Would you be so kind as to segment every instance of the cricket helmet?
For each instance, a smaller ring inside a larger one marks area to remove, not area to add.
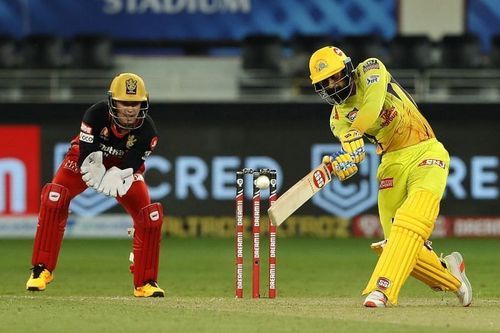
[[[354,85],[354,68],[351,60],[343,51],[336,47],[332,46],[327,46],[315,51],[312,55],[309,62],[310,77],[315,90],[323,100],[332,105],[337,104],[342,104],[352,93]],[[344,74],[331,85],[330,77],[339,73]]]
[[[149,109],[149,96],[145,86],[144,80],[139,75],[132,73],[121,73],[112,80],[108,93],[108,102],[109,112],[115,124],[120,127],[129,130],[139,128],[143,123]],[[140,102],[141,104],[139,113],[137,116],[137,120],[133,126],[126,126],[119,122],[117,112],[116,101],[131,102]]]

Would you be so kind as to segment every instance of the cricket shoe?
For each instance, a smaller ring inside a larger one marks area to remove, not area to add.
[[[455,293],[457,296],[461,305],[465,307],[469,306],[472,302],[473,293],[472,292],[472,287],[465,273],[465,266],[464,261],[462,255],[458,252],[453,252],[449,255],[444,257],[445,262],[448,270],[461,282],[461,286],[459,288]]]
[[[32,268],[32,273],[29,279],[26,284],[26,289],[30,291],[41,291],[45,290],[47,284],[53,280],[53,274],[48,270],[47,270],[43,264],[38,264]]]
[[[164,291],[164,290],[159,287],[156,281],[150,280],[152,281],[149,281],[143,286],[135,288],[134,292],[134,296],[137,297],[164,297],[165,292]]]
[[[363,303],[364,307],[373,307],[371,308],[380,307],[386,307],[387,305],[387,297],[381,292],[377,290],[376,290],[374,291],[373,291],[368,295]]]

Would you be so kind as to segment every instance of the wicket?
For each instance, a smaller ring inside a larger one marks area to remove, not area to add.
[[[269,207],[277,200],[277,189],[276,170],[264,169],[254,170],[249,168],[245,168],[236,172],[236,230],[235,234],[236,252],[236,298],[243,298],[243,248],[244,226],[244,177],[247,173],[253,176],[252,215],[252,236],[253,240],[252,251],[253,255],[252,272],[252,298],[260,298],[260,206],[261,200],[260,189],[256,184],[256,179],[262,175],[266,175],[270,179],[269,192]],[[268,225],[269,243],[268,270],[269,268],[269,285],[268,298],[276,298],[276,227],[269,221]]]

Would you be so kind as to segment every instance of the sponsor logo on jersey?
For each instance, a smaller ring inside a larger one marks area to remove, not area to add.
[[[149,151],[145,151],[144,156],[143,154],[142,160],[146,160],[147,156],[148,158],[152,152],[153,151],[147,150]]]
[[[63,168],[67,169],[73,172],[74,173],[79,173],[80,171],[76,161],[70,160],[66,160],[63,166]]]
[[[100,135],[100,137],[105,140],[108,140],[109,138],[109,131],[107,127],[105,127],[101,130]]]
[[[369,59],[371,60],[366,61],[364,65],[363,63],[363,72],[365,73],[370,70],[375,69],[379,69],[380,67],[378,61],[374,59]]]
[[[446,168],[446,163],[440,160],[434,159],[428,159],[421,161],[418,166],[429,166],[436,165],[444,169]]]
[[[383,189],[392,188],[394,186],[394,182],[393,178],[386,178],[381,180],[379,185],[379,189]]]
[[[94,137],[93,135],[84,133],[85,132],[80,132],[79,138],[81,142],[82,141],[88,143],[93,143],[94,141]]]
[[[355,119],[359,110],[356,108],[355,108],[347,114],[346,117],[349,121],[353,122]]]
[[[382,290],[385,290],[389,288],[391,284],[391,281],[388,279],[384,277],[380,277],[377,282],[377,287]]]
[[[150,145],[150,149],[153,150],[154,150],[158,142],[158,136],[157,138],[156,136],[152,138]]]
[[[80,126],[81,131],[85,133],[90,134],[92,133],[92,127],[87,124],[86,123],[82,121],[81,124],[81,128]]]
[[[383,110],[381,111],[380,116],[382,118],[381,127],[386,127],[394,120],[398,113],[397,112],[395,109],[395,107],[391,107],[393,108]]]
[[[105,156],[109,156],[110,155],[120,157],[124,155],[125,153],[123,150],[117,149],[111,146],[107,146],[101,143],[99,145],[100,150],[103,151]]]
[[[378,83],[379,81],[380,76],[377,74],[372,75],[368,76],[366,80],[367,80],[367,84],[368,86],[374,84],[374,83]]]
[[[130,79],[126,80],[126,94],[129,95],[136,95],[137,93],[137,80],[133,80],[131,77]]]
[[[126,146],[127,149],[131,149],[133,146],[137,141],[137,140],[135,136],[136,135],[129,135],[127,139]]]

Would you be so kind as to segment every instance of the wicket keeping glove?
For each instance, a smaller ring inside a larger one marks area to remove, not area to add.
[[[80,172],[82,175],[82,179],[88,187],[92,187],[96,189],[99,185],[106,171],[106,170],[102,162],[103,158],[102,151],[97,151],[89,154],[85,159],[82,164],[80,168]]]
[[[355,163],[360,163],[365,157],[365,150],[364,143],[361,132],[355,129],[349,129],[345,134],[340,137],[341,144],[342,146],[342,150],[351,155]]]
[[[355,164],[353,159],[351,155],[343,151],[339,151],[332,156],[323,156],[323,163],[331,163],[333,168],[333,172],[336,177],[341,181],[343,181],[351,177],[357,173],[358,169],[357,165]]]
[[[97,191],[109,196],[116,197],[118,194],[120,197],[125,195],[129,189],[132,183],[133,179],[133,168],[121,169],[115,166],[108,169],[105,174],[101,181]]]

